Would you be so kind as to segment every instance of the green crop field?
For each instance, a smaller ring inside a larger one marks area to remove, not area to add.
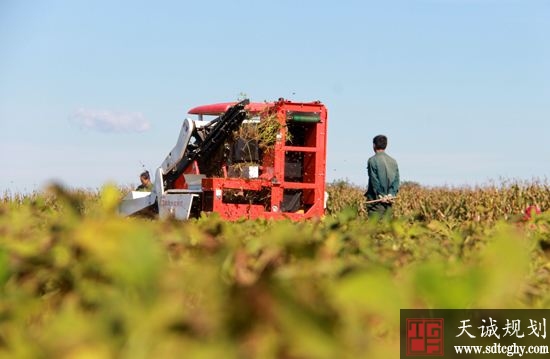
[[[550,262],[550,217],[545,211],[550,205],[550,192],[547,183],[503,183],[476,188],[426,188],[414,183],[404,183],[395,206],[395,220],[368,222],[362,205],[362,190],[341,180],[328,185],[329,199],[326,218],[301,222],[259,220],[228,222],[212,215],[184,222],[119,217],[115,212],[122,190],[108,186],[98,191],[68,191],[54,185],[45,192],[24,195],[5,193],[0,201],[0,357],[19,358],[399,358],[399,313],[400,308],[549,308]],[[528,220],[522,220],[524,208],[536,203],[544,212]]]

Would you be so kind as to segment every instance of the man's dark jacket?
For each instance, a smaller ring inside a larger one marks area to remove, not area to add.
[[[394,159],[383,151],[379,151],[373,156],[369,158],[367,167],[369,180],[366,194],[367,200],[374,200],[389,194],[396,196],[399,189],[400,182],[398,166],[396,160]]]

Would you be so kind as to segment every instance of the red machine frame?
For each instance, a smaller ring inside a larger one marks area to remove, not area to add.
[[[320,101],[304,103],[281,99],[271,103],[249,103],[245,109],[254,116],[260,116],[260,122],[266,116],[276,115],[280,128],[275,145],[267,152],[262,154],[258,166],[258,176],[254,178],[242,178],[228,175],[226,164],[222,164],[224,176],[202,178],[201,210],[205,212],[216,212],[223,218],[230,220],[242,218],[285,218],[297,220],[323,216],[325,208],[325,192],[327,125],[328,112],[325,106]],[[219,103],[192,108],[188,113],[199,115],[199,120],[204,115],[220,115],[236,103]],[[251,193],[268,200],[261,203],[235,203],[226,201],[226,193]],[[186,188],[183,176],[176,181],[176,188]],[[198,173],[198,166],[190,166],[188,173]]]

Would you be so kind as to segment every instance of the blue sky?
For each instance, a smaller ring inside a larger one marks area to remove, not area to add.
[[[0,191],[32,191],[55,179],[70,187],[94,189],[111,180],[120,185],[136,184],[143,166],[154,171],[176,142],[180,126],[190,108],[204,104],[236,100],[244,93],[253,101],[270,101],[281,97],[298,101],[321,100],[329,109],[327,180],[346,179],[358,185],[367,185],[366,161],[372,154],[372,137],[383,132],[390,138],[387,152],[398,160],[402,179],[432,186],[481,185],[504,180],[545,180],[550,174],[550,0],[416,0],[386,1],[175,1],[54,1],[0,0],[0,167],[5,175],[0,178]]]

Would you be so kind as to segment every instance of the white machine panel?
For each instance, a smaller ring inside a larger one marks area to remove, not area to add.
[[[159,196],[159,217],[163,219],[170,218],[174,218],[180,220],[185,220],[189,218],[193,198],[198,197],[198,195],[193,193],[167,193]]]

